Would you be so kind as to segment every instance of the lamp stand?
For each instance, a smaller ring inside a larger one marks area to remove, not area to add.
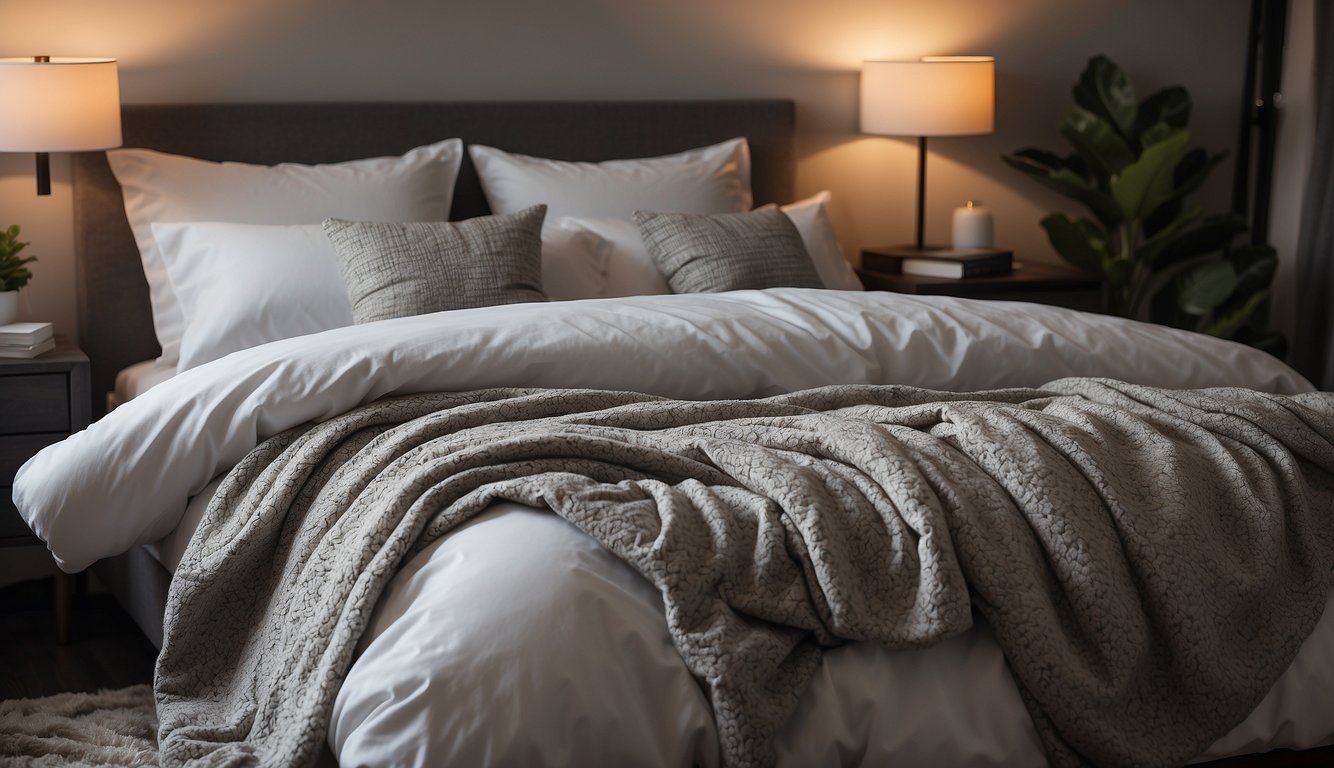
[[[927,146],[927,136],[918,136],[918,167],[915,247],[919,251],[925,250],[924,241],[924,216]]]
[[[39,151],[36,155],[36,170],[37,192],[39,196],[50,196],[50,176],[49,153]],[[33,56],[33,63],[50,64],[50,57],[46,55]]]
[[[36,171],[37,193],[40,196],[50,195],[51,189],[49,153],[44,152],[36,153]]]

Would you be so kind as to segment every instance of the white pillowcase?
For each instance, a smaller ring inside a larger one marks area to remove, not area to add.
[[[655,158],[616,160],[597,163],[551,160],[510,153],[489,146],[469,145],[469,150],[493,214],[512,213],[540,203],[548,206],[548,220],[568,216],[629,219],[635,210],[681,213],[720,213],[748,211],[752,206],[750,153],[745,138],[736,138],[711,146]]]
[[[663,294],[672,293],[671,289],[642,241],[638,228],[633,222],[607,218],[562,217],[557,223],[561,228],[586,230],[599,236],[608,244],[605,296],[610,297]],[[827,190],[807,198],[781,207],[797,228],[807,252],[825,289],[863,290],[863,285],[844,257],[837,234],[825,208],[833,195]]]
[[[162,349],[162,362],[177,361],[184,327],[183,313],[150,226],[154,223],[203,221],[283,225],[316,224],[331,216],[369,221],[442,221],[448,219],[455,181],[462,159],[462,141],[450,139],[411,150],[400,157],[373,158],[328,165],[283,164],[268,166],[229,162],[219,163],[143,149],[122,149],[107,151],[111,168],[122,188],[127,216],[139,248],[150,292],[155,328]]]
[[[606,297],[607,266],[611,248],[610,244],[595,232],[576,228],[566,228],[557,223],[548,222],[542,230],[542,275],[543,291],[551,301],[560,301]]]
[[[181,372],[242,349],[273,341],[353,325],[352,308],[338,266],[337,257],[321,225],[263,225],[206,222],[200,223],[155,223],[150,226],[184,316],[178,367]]]
[[[612,297],[665,294],[673,292],[642,241],[637,225],[628,220],[608,218],[593,218],[563,217],[557,220],[557,225],[567,230],[584,231],[598,237],[606,244],[605,281],[603,296]]]
[[[781,206],[781,210],[791,219],[801,235],[802,241],[825,288],[844,290],[865,290],[863,285],[845,258],[835,230],[827,211],[827,206],[833,196],[826,190],[800,201]]]
[[[260,225],[211,222],[153,223],[150,228],[184,317],[177,369],[185,371],[239,350],[270,342],[354,324],[352,309],[334,249],[321,225]],[[543,230],[542,259],[544,290],[554,301],[604,296],[605,272],[609,246],[603,239],[588,231],[549,227]]]

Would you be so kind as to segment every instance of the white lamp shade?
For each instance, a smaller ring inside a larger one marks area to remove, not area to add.
[[[4,100],[4,108],[0,110],[0,151],[38,153],[104,149],[121,145],[120,101],[117,65],[115,59],[54,58],[40,63],[30,58],[0,58],[0,92]]]
[[[864,61],[861,77],[861,130],[865,133],[902,136],[944,136],[984,134],[994,132],[995,87],[994,58],[978,56],[955,57],[927,57],[913,61]]]

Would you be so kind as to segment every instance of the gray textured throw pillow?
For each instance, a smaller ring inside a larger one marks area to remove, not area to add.
[[[538,205],[513,214],[480,217],[459,222],[381,223],[328,219],[322,225],[339,258],[341,272],[352,306],[356,324],[453,309],[547,300],[542,288],[541,257],[541,230],[546,207]]]
[[[744,213],[710,214],[682,214],[635,211],[634,217],[645,246],[675,293],[693,293],[781,287],[802,287],[821,288],[822,284],[806,251],[800,234],[787,215],[778,210],[761,210]]]

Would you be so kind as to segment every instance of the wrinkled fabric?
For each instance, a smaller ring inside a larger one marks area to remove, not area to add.
[[[443,312],[357,325],[264,344],[180,373],[28,460],[15,476],[13,498],[20,515],[45,543],[59,566],[71,574],[138,545],[157,541],[177,527],[189,499],[267,438],[308,421],[326,420],[383,397],[504,387],[553,387],[635,391],[674,398],[702,400],[763,397],[838,384],[896,384],[960,391],[1036,386],[1066,376],[1104,377],[1167,388],[1236,386],[1286,394],[1309,391],[1310,383],[1267,353],[1241,344],[1172,328],[1048,306],[872,292],[774,288],[770,290],[510,305]]]
[[[1035,389],[955,394],[901,387],[832,387],[756,401],[685,402],[598,391],[497,390],[388,399],[313,427],[283,432],[248,455],[220,488],[173,581],[157,685],[164,763],[305,764],[318,753],[335,691],[379,593],[404,559],[499,499],[548,506],[633,566],[662,592],[673,643],[712,701],[724,764],[745,767],[773,762],[772,741],[828,646],[859,639],[897,648],[922,647],[969,629],[974,608],[991,623],[1053,763],[1166,764],[1186,761],[1247,715],[1281,673],[1321,614],[1334,557],[1334,394],[1275,396],[1240,390],[1170,391],[1097,380],[1063,380]]]

